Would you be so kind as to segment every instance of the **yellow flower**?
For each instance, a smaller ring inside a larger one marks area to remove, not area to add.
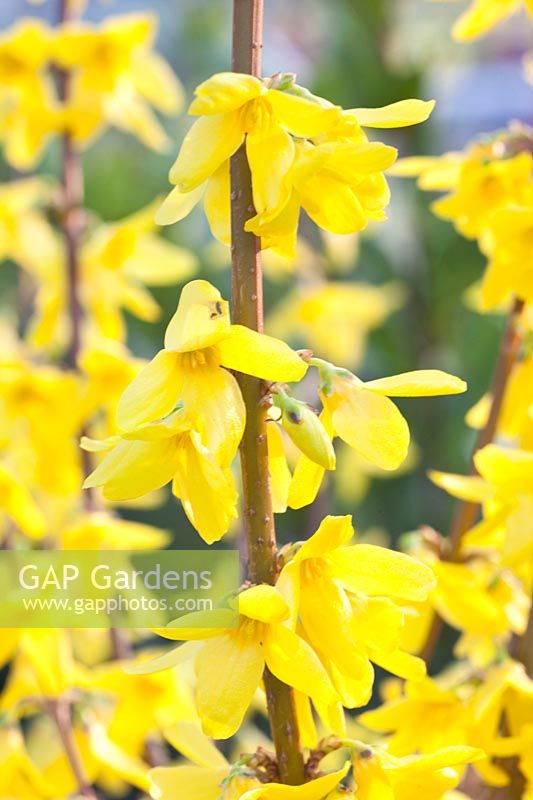
[[[205,193],[205,209],[214,234],[224,231],[219,237],[228,244],[229,202],[229,159],[246,139],[246,150],[252,172],[255,207],[259,211],[276,207],[287,200],[286,177],[294,158],[295,146],[292,136],[308,138],[322,133],[333,126],[340,114],[340,109],[324,100],[291,90],[290,76],[278,76],[264,80],[240,73],[218,73],[198,86],[188,113],[200,117],[192,126],[183,143],[177,159],[170,173],[170,181],[176,186],[160,209],[157,219],[160,224],[171,224],[186,216]]]
[[[339,368],[320,359],[312,358],[309,363],[318,368],[320,375],[320,395],[324,408],[320,418],[331,437],[337,435],[367,461],[384,470],[396,470],[406,458],[410,440],[409,428],[405,419],[389,397],[408,397],[433,396],[459,393],[466,390],[466,384],[458,378],[438,370],[421,370],[366,382],[362,381],[347,370]],[[297,463],[289,493],[289,506],[299,508],[313,501],[320,487],[324,473],[322,468],[302,456]]]
[[[87,323],[84,330],[85,337],[112,339],[124,341],[126,337],[123,309],[143,320],[154,321],[159,318],[160,308],[144,287],[173,285],[189,278],[196,271],[196,257],[189,251],[164,240],[154,233],[153,203],[132,215],[116,223],[96,225],[80,250],[79,283],[78,288],[80,300],[86,312]],[[66,260],[62,245],[58,244],[56,253],[41,266],[40,285],[36,300],[37,312],[30,333],[30,341],[40,347],[60,343],[68,332],[69,321],[67,311],[68,300]]]
[[[178,307],[166,330],[165,347],[139,374],[126,390],[119,403],[117,417],[119,428],[129,430],[143,423],[161,418],[172,411],[181,399],[188,417],[198,431],[202,442],[226,468],[231,463],[242,436],[245,415],[244,406],[237,382],[229,370],[235,370],[269,381],[297,381],[303,377],[307,367],[297,354],[281,341],[241,326],[230,324],[227,303],[216,288],[206,281],[199,280],[188,283],[182,291]]]
[[[426,800],[441,800],[445,793],[455,788],[459,783],[463,766],[483,757],[482,751],[472,747],[462,746],[448,747],[430,754],[397,758],[382,750],[361,745],[359,752],[354,754],[354,776],[357,800],[411,800],[418,795]]]
[[[489,260],[488,266],[483,278],[481,289],[481,301],[483,310],[493,309],[512,295],[518,296],[527,302],[533,301],[533,260],[531,256],[531,245],[533,241],[533,202],[525,206],[513,206],[500,210],[493,215],[490,226],[481,242],[481,247]]]
[[[533,159],[530,153],[523,152],[512,157],[502,158],[490,158],[485,145],[473,147],[462,165],[458,179],[456,191],[444,198],[435,202],[432,207],[437,216],[453,221],[462,235],[469,238],[478,238],[490,222],[492,213],[509,205],[519,205],[530,204],[533,200],[533,183],[531,179]]]
[[[197,688],[196,693],[197,708],[205,733],[215,738],[229,738],[237,731],[261,681],[265,666],[280,680],[325,705],[331,705],[338,699],[326,671],[311,647],[285,624],[290,615],[289,607],[276,588],[259,584],[238,594],[238,615],[230,609],[191,614],[172,624],[179,626],[158,631],[161,635],[178,640],[207,640],[198,653],[196,659]],[[181,647],[156,659],[129,669],[142,673],[167,668],[183,658]]]
[[[182,408],[162,421],[141,426],[129,433],[98,442],[86,438],[82,439],[82,446],[91,451],[109,451],[83,484],[84,488],[103,487],[104,497],[110,500],[125,500],[139,497],[172,482],[173,493],[179,498],[191,523],[208,544],[218,540],[227,532],[232,519],[237,517],[236,506],[237,496],[232,475],[227,465],[223,468],[208,449],[202,443]]]
[[[209,739],[193,725],[179,723],[164,732],[170,743],[193,763],[184,765],[156,768],[150,771],[151,795],[154,800],[171,800],[178,795],[184,795],[191,800],[282,800],[322,800],[335,790],[348,771],[349,762],[337,771],[325,774],[300,786],[290,786],[273,783],[263,783],[251,765],[253,756],[242,756],[237,764],[232,766]]]
[[[299,622],[303,634],[323,661],[345,705],[349,707],[364,705],[370,697],[373,681],[372,661],[389,670],[405,677],[421,678],[425,673],[423,662],[399,650],[399,638],[403,620],[402,610],[394,601],[406,600],[419,601],[426,598],[434,582],[431,570],[426,566],[402,554],[376,546],[364,544],[349,546],[353,533],[350,517],[325,517],[316,533],[299,547],[281,572],[278,585],[292,607],[294,622]]]
[[[32,495],[31,491],[13,473],[9,468],[0,463],[0,518],[6,516],[25,534],[32,539],[40,539],[45,535],[47,528],[45,516]]]
[[[502,21],[516,12],[520,9],[525,8],[533,15],[533,3],[529,0],[472,0],[471,4],[456,22],[453,29],[453,37],[460,41],[466,41],[476,38],[485,34]]]
[[[484,520],[466,533],[463,541],[464,553],[477,549],[498,551],[504,566],[510,566],[516,572],[529,563],[533,545],[533,538],[528,522],[533,506],[533,454],[529,451],[503,447],[492,444],[478,451],[475,456],[475,464],[480,476],[462,476],[432,471],[431,478],[436,484],[454,496],[469,501],[483,504]]]
[[[445,687],[445,679],[439,682],[430,678],[417,682],[406,682],[402,694],[389,700],[377,709],[368,711],[359,716],[358,721],[371,730],[392,735],[388,742],[391,752],[398,756],[405,756],[417,751],[428,753],[450,746],[467,744],[468,712],[464,697],[458,690]]]
[[[63,114],[65,127],[80,144],[97,134],[104,124],[108,123],[137,136],[148,146],[158,150],[166,148],[169,140],[151,110],[150,105],[166,114],[175,114],[182,105],[182,87],[166,62],[151,49],[156,27],[155,17],[131,14],[107,18],[98,28],[85,23],[73,22],[62,26],[56,34],[54,42],[54,60],[63,68],[73,73],[72,93]]]

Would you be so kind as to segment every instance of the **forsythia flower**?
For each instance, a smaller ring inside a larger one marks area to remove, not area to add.
[[[444,680],[426,678],[422,681],[406,683],[402,691],[398,696],[394,696],[378,708],[365,712],[357,718],[360,723],[371,730],[392,735],[388,740],[387,744],[391,752],[398,756],[405,756],[417,751],[429,753],[449,746],[467,744],[468,710],[465,699],[471,693],[460,688],[447,688]]]
[[[79,250],[78,295],[85,312],[84,336],[125,341],[126,333],[122,309],[143,320],[153,322],[159,317],[160,308],[144,287],[172,285],[189,278],[196,271],[196,258],[190,251],[164,240],[154,232],[153,212],[154,204],[150,205],[116,223],[96,224]],[[36,313],[29,332],[29,342],[40,347],[55,344],[65,338],[69,331],[68,306],[68,280],[66,258],[60,239],[56,236],[55,256],[42,264],[36,301]]]
[[[366,460],[385,470],[396,470],[407,456],[410,438],[407,422],[389,397],[407,397],[434,396],[460,393],[466,391],[466,384],[458,378],[438,370],[421,370],[366,382],[362,381],[347,370],[339,368],[320,359],[312,358],[309,363],[318,368],[320,375],[320,397],[324,407],[321,418],[324,425],[332,437],[337,435]],[[302,456],[297,464],[289,493],[289,506],[298,508],[312,502],[320,487],[324,472],[322,468]]]
[[[303,634],[322,659],[345,705],[350,707],[364,705],[370,697],[373,681],[371,661],[404,677],[421,678],[424,674],[424,662],[399,650],[399,639],[404,614],[395,601],[405,600],[420,601],[426,598],[435,580],[428,567],[403,554],[368,544],[348,545],[354,534],[351,517],[326,517],[313,537],[301,544],[281,572],[278,585],[289,601],[295,621],[299,621]]]
[[[135,135],[147,146],[159,150],[167,148],[168,138],[151,108],[169,115],[177,113],[182,103],[181,85],[166,62],[152,50],[156,21],[149,15],[124,15],[107,19],[98,27],[79,22],[65,23],[54,32],[37,20],[22,20],[0,38],[1,111],[2,131],[0,136],[7,160],[16,168],[26,170],[35,166],[50,136],[69,133],[77,144],[82,145],[99,133],[108,124]],[[68,97],[61,102],[54,87],[53,70],[58,67],[71,74]]]
[[[441,800],[445,794],[459,784],[463,767],[468,763],[479,760],[483,755],[481,751],[471,747],[463,746],[448,747],[428,755],[420,755],[397,758],[383,750],[360,745],[359,752],[354,753],[354,778],[357,800],[410,800],[418,794],[426,800]]]
[[[240,325],[230,325],[227,301],[223,300],[218,290],[206,281],[198,280],[187,284],[182,291],[177,309],[166,330],[165,347],[139,374],[126,390],[119,403],[117,417],[119,428],[130,431],[138,425],[164,417],[181,401],[188,417],[199,432],[202,442],[220,461],[223,467],[229,467],[242,436],[245,419],[244,405],[237,382],[229,370],[235,370],[269,381],[298,381],[305,374],[307,367],[300,357],[283,342]]]
[[[289,607],[277,589],[266,585],[257,585],[238,594],[238,615],[230,609],[187,615],[178,622],[184,627],[169,627],[159,631],[165,637],[180,640],[207,640],[196,657],[196,673],[197,681],[196,698],[198,711],[204,731],[214,738],[229,738],[237,731],[259,685],[266,666],[280,680],[327,706],[335,703],[338,698],[325,669],[310,645],[285,624],[290,615]],[[170,667],[182,658],[181,647],[158,659],[130,668],[138,673],[154,671]]]
[[[151,795],[155,800],[171,800],[178,794],[184,794],[191,800],[285,800],[323,800],[333,792],[348,772],[349,762],[335,772],[324,774],[299,786],[290,786],[262,781],[257,773],[247,765],[253,757],[244,756],[238,765],[232,766],[211,741],[193,726],[179,723],[165,732],[170,743],[194,763],[167,767],[158,767],[150,771]]]
[[[319,226],[336,233],[351,233],[365,227],[369,219],[382,219],[390,196],[382,172],[395,161],[396,150],[380,143],[369,143],[359,127],[399,127],[424,121],[431,112],[434,104],[411,100],[381,109],[356,109],[347,112],[297,86],[292,75],[279,74],[263,80],[245,74],[219,73],[200,85],[188,112],[200,116],[186,136],[176,162],[170,172],[170,182],[177,185],[159,211],[157,219],[160,224],[170,224],[184,218],[205,194],[205,209],[213,234],[226,245],[230,243],[230,218],[229,159],[244,142],[251,171],[254,203],[257,214],[245,227],[263,239],[263,247],[273,246],[290,257],[294,253],[299,210],[302,206]]]
[[[426,190],[452,190],[450,194],[433,204],[433,210],[438,216],[452,221],[461,234],[470,238],[477,238],[479,247],[488,259],[488,266],[482,279],[479,302],[482,310],[494,309],[513,295],[528,301],[533,297],[533,265],[530,254],[529,242],[533,234],[533,158],[530,151],[532,132],[525,126],[514,124],[507,131],[475,142],[462,154],[448,154],[440,158],[406,159],[395,166],[390,173],[403,176],[419,175],[419,185]]]
[[[103,486],[104,497],[110,500],[125,500],[139,497],[172,482],[173,493],[179,498],[191,523],[205,540],[209,543],[219,540],[227,531],[232,519],[237,517],[236,505],[237,496],[232,475],[227,466],[222,467],[200,440],[200,436],[181,408],[162,421],[141,426],[127,434],[111,437],[107,440],[97,442],[86,438],[82,438],[82,447],[93,452],[108,451],[103,460],[85,480],[84,489]]]

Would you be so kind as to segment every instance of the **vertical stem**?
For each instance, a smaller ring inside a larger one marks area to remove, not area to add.
[[[255,582],[274,583],[277,572],[276,541],[269,473],[266,428],[265,386],[259,380],[239,374],[238,379],[246,408],[247,420],[240,451],[243,491],[244,524],[247,542],[249,578]],[[244,144],[231,160],[232,294],[233,321],[258,331],[263,330],[263,299],[262,270],[259,239],[244,230],[245,222],[254,215],[251,176]],[[305,781],[303,758],[299,738],[293,693],[290,687],[280,681],[266,669],[264,677],[269,717],[281,781],[295,786]],[[233,0],[233,31],[232,70],[261,76],[263,0]]]
[[[470,464],[470,474],[477,474],[474,459],[476,452],[491,442],[495,436],[509,381],[523,342],[523,335],[519,324],[524,305],[522,300],[516,298],[508,314],[491,383],[490,391],[492,398],[489,416],[485,426],[478,434],[473,449]],[[462,537],[476,522],[479,507],[477,503],[461,501],[456,508],[449,537],[450,548],[447,560],[454,562],[458,560]],[[433,658],[444,624],[439,616],[435,614],[421,657],[429,664]]]
[[[80,754],[74,736],[71,715],[71,707],[69,701],[63,698],[58,698],[48,701],[48,710],[57,727],[64,749],[66,756],[76,781],[79,793],[88,800],[97,800],[97,796],[86,774]]]

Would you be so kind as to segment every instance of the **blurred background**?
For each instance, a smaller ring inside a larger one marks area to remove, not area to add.
[[[358,315],[368,316],[364,297],[351,305],[351,339],[344,342],[346,332],[326,323],[331,346],[346,343],[345,365],[365,379],[426,367],[446,369],[469,381],[469,393],[455,397],[400,401],[416,444],[409,466],[395,477],[374,476],[348,456],[334,481],[327,485],[313,507],[288,513],[278,520],[281,540],[305,538],[325,513],[353,513],[357,530],[378,540],[396,542],[401,535],[424,524],[446,533],[453,509],[452,502],[427,480],[428,468],[462,472],[467,467],[474,434],[464,423],[464,413],[483,395],[489,382],[502,323],[500,316],[480,316],[465,303],[465,292],[480,275],[483,261],[475,245],[460,238],[449,224],[435,218],[430,211],[431,195],[421,193],[412,182],[391,178],[392,200],[388,222],[370,228],[359,240],[325,241],[304,221],[304,245],[294,267],[267,259],[265,291],[269,330],[285,330],[296,347],[309,345],[304,328],[295,324],[289,300],[324,281],[378,286],[389,285],[391,314],[373,330],[359,353]],[[435,98],[438,106],[429,124],[387,135],[387,140],[399,148],[401,155],[436,154],[463,147],[471,137],[502,127],[514,118],[533,123],[533,90],[522,78],[522,59],[529,45],[527,28],[518,15],[477,44],[465,46],[452,42],[449,28],[465,4],[407,0],[267,0],[265,25],[264,75],[279,71],[296,71],[299,83],[345,107],[378,106],[409,97]],[[149,11],[160,16],[159,49],[171,63],[190,96],[195,85],[213,73],[229,68],[231,0],[91,0],[85,18],[95,20],[114,13]],[[157,155],[123,133],[109,132],[83,154],[87,206],[104,220],[118,220],[168,192],[167,174],[189,122],[184,114],[164,124],[174,144],[169,152]],[[188,219],[163,231],[163,235],[194,250],[201,262],[201,276],[210,279],[229,297],[228,254],[212,240],[200,207]],[[145,324],[129,318],[129,345],[135,354],[149,358],[161,345],[164,327],[176,307],[178,287],[153,290],[164,311],[159,324]],[[199,541],[176,502],[170,499],[159,509],[124,513],[172,530],[180,547],[197,547]],[[32,3],[21,0],[1,0],[0,23],[3,30],[22,16],[38,16],[52,23],[57,12],[57,0]],[[3,303],[14,303],[15,270],[8,267],[0,272]],[[38,171],[58,175],[58,152],[53,144]],[[13,173],[4,163],[0,178],[6,182]],[[332,356],[316,347],[317,356]]]

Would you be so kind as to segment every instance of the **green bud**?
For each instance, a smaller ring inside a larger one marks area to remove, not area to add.
[[[330,470],[335,468],[335,454],[331,440],[324,426],[314,411],[308,405],[289,396],[283,390],[279,390],[274,397],[274,403],[282,411],[281,422],[282,426],[298,449],[307,456],[310,460],[326,469]]]

